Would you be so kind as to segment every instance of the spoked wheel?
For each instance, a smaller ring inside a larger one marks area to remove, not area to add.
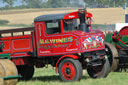
[[[22,65],[24,66],[17,66],[18,72],[22,77],[19,79],[22,80],[27,81],[31,79],[33,77],[34,71],[34,66]]]
[[[103,78],[107,77],[107,76],[110,71],[110,65],[108,59],[106,59],[105,63],[103,65],[95,66],[88,68],[87,71],[90,77],[93,78]]]
[[[0,59],[0,77],[3,77],[14,76],[18,75],[17,69],[14,63],[11,61],[7,59]],[[16,85],[18,79],[11,79],[7,80],[2,80],[4,81],[4,85]]]
[[[117,57],[118,57],[118,52],[116,48],[111,44],[106,42],[105,45],[106,50],[106,54],[108,57],[109,62],[111,67],[111,71],[116,71],[118,67],[119,63],[119,60],[114,58]]]
[[[81,79],[82,75],[82,67],[79,61],[78,60],[70,59],[72,58],[67,58],[63,60],[62,60],[59,65],[59,69],[58,67],[59,71],[59,74],[62,80],[65,82],[79,81]]]

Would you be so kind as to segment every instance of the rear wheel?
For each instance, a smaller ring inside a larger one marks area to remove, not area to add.
[[[110,71],[110,65],[108,59],[106,59],[105,63],[103,65],[95,66],[88,68],[87,71],[90,77],[93,78],[103,78],[107,77],[107,76]]]
[[[59,70],[59,74],[62,80],[66,82],[79,81],[81,79],[82,75],[82,67],[79,61],[78,60],[70,59],[72,58],[67,58],[63,60],[62,60],[59,65],[59,69],[58,67]]]
[[[105,45],[106,50],[106,54],[108,57],[109,63],[110,61],[111,71],[116,71],[118,67],[119,63],[119,60],[114,58],[117,57],[118,57],[118,52],[116,48],[111,44],[106,42]]]
[[[0,59],[0,77],[3,77],[14,76],[18,75],[17,69],[14,63],[11,61],[7,59]],[[18,79],[11,79],[7,80],[2,80],[4,81],[4,85],[16,85]]]
[[[29,80],[33,77],[34,71],[34,66],[31,66],[26,65],[22,66],[17,66],[18,72],[22,77],[22,78],[19,79],[21,80],[25,80],[25,81]]]

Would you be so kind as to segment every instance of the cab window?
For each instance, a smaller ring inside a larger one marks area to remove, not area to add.
[[[63,21],[64,29],[65,33],[67,31],[71,31],[79,29],[78,28],[78,24],[77,19],[68,19],[70,20],[65,20]]]
[[[64,32],[76,30],[79,30],[80,29],[79,25],[80,27],[80,20],[78,19],[70,19],[68,20],[63,20],[64,30]],[[86,24],[87,28],[91,29],[90,28],[90,20],[92,19],[88,18],[86,20]]]
[[[47,34],[51,34],[60,33],[61,32],[60,25],[60,21],[47,21],[46,24],[46,30]]]

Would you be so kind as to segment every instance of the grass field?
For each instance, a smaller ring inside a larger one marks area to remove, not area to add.
[[[88,75],[87,73],[83,75],[83,76],[80,82],[74,82],[66,83],[62,82],[58,74],[56,74],[54,70],[51,68],[45,69],[47,68],[42,68],[44,69],[36,69],[35,74],[32,80],[31,80],[27,82],[22,81],[18,82],[18,84],[16,85],[127,85],[128,79],[128,73],[126,72],[120,72],[122,73],[118,72],[120,73],[115,72],[111,72],[108,76],[107,78],[95,79],[91,79]]]

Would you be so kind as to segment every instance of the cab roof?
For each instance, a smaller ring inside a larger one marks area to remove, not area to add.
[[[79,18],[79,16],[78,11],[74,12],[68,13],[54,14],[42,15],[35,18],[34,21],[34,22],[47,21],[57,20],[64,19],[75,19]],[[87,17],[92,17],[92,14],[88,12],[86,12],[86,17],[89,18]]]
[[[53,14],[43,15],[39,16],[34,19],[34,22],[47,21],[55,20],[64,19],[64,16],[69,13],[63,13],[61,14]]]

